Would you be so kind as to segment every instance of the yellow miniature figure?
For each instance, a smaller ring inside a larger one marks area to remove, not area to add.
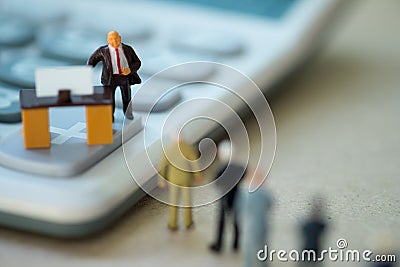
[[[177,230],[177,216],[179,201],[179,194],[182,194],[182,197],[184,209],[184,224],[187,229],[191,228],[193,225],[191,203],[191,188],[195,183],[201,181],[202,177],[198,171],[198,165],[196,161],[198,159],[198,155],[193,147],[177,136],[178,140],[169,145],[165,150],[162,156],[160,171],[159,187],[166,187],[166,180],[169,181],[169,191],[170,217],[168,227],[171,230]]]

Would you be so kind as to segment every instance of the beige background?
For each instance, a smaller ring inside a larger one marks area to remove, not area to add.
[[[317,191],[326,197],[329,230],[323,246],[336,248],[336,240],[343,237],[348,241],[350,249],[375,248],[376,236],[390,235],[396,247],[400,248],[400,179],[399,175],[400,149],[399,135],[400,125],[400,36],[398,28],[400,24],[400,0],[366,0],[354,2],[339,18],[335,29],[328,37],[328,42],[314,60],[310,62],[280,87],[280,91],[270,101],[276,120],[278,139],[276,158],[268,182],[275,198],[275,206],[272,212],[270,248],[291,250],[300,247],[298,225],[307,213],[311,196]],[[0,228],[0,266],[189,266],[241,266],[240,255],[230,252],[230,242],[222,255],[210,254],[207,247],[214,237],[216,204],[195,209],[196,228],[192,231],[171,233],[166,229],[168,208],[147,196],[135,206],[120,220],[104,233],[88,239],[68,241],[49,238]],[[248,123],[253,135],[253,146],[257,148],[256,127],[253,121]],[[365,264],[328,263],[324,266],[365,266]],[[271,266],[295,266],[295,264],[275,263]]]

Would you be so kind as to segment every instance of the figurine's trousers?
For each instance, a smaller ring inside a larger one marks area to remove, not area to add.
[[[174,228],[178,227],[177,226],[178,214],[179,196],[181,193],[184,209],[183,207],[184,223],[186,227],[190,227],[193,222],[192,220],[191,197],[190,192],[190,188],[186,187],[180,187],[175,185],[171,185],[170,187],[169,185],[170,203],[170,214],[169,227]]]
[[[131,114],[132,112],[131,108],[129,104],[131,100],[131,91],[128,77],[124,75],[113,75],[111,81],[110,86],[112,90],[113,100],[113,113],[114,115],[115,107],[115,92],[117,87],[119,86],[121,91],[123,106],[123,111],[125,115],[127,112]],[[129,111],[128,107],[130,107]]]
[[[237,250],[239,243],[239,231],[236,213],[224,203],[223,199],[221,201],[219,217],[218,229],[217,230],[217,239],[215,245],[219,247],[223,246],[222,245],[224,231],[225,219],[226,216],[231,216],[233,220],[234,231],[233,248]]]

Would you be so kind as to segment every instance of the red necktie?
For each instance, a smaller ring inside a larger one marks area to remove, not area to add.
[[[122,71],[120,61],[119,51],[118,48],[115,48],[117,61],[118,73],[121,74],[122,74]]]

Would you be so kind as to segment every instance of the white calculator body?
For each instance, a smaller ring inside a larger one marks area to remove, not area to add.
[[[0,42],[0,111],[9,109],[0,125],[0,144],[6,142],[9,150],[0,148],[0,205],[0,224],[9,227],[64,237],[74,237],[92,234],[105,228],[145,195],[129,172],[121,145],[111,149],[105,156],[95,160],[87,159],[90,163],[82,166],[79,160],[68,162],[56,162],[60,167],[49,166],[52,158],[25,157],[21,161],[20,155],[12,155],[12,142],[19,142],[22,125],[18,122],[9,123],[18,116],[18,89],[32,88],[33,69],[40,66],[79,65],[99,46],[106,44],[106,32],[112,28],[121,32],[122,42],[132,45],[142,62],[139,74],[144,82],[153,75],[173,65],[194,61],[215,62],[232,67],[250,78],[267,94],[272,87],[308,58],[318,45],[322,33],[331,22],[340,0],[308,0],[202,1],[198,0],[174,1],[35,1],[35,5],[24,5],[25,1],[6,1],[1,2],[0,18],[20,19],[31,23],[25,24],[25,29],[19,26],[22,35],[8,42]],[[141,163],[143,158],[153,145],[160,141],[159,124],[176,105],[186,100],[201,97],[224,99],[219,90],[202,90],[201,85],[176,90],[162,100],[151,115],[152,120],[145,122],[141,110],[146,109],[147,102],[152,102],[152,91],[138,99],[133,123],[134,135],[123,146],[131,151],[129,159],[136,166],[135,173],[141,181],[149,181],[148,188],[155,187],[154,170]],[[175,81],[201,80],[220,75],[218,69],[207,64],[195,71],[169,72],[156,76],[158,87],[168,86]],[[72,113],[79,115],[82,111],[78,108],[71,111],[51,110],[52,138],[67,135],[60,144],[52,143],[52,147],[74,142],[74,135],[69,130],[75,124],[66,124]],[[198,139],[214,131],[213,124],[192,129]],[[116,109],[116,123],[123,123],[122,111]],[[244,107],[238,104],[227,103],[238,112]],[[100,84],[100,67],[95,69],[96,82]],[[83,136],[77,133],[85,127],[82,121],[75,137]],[[209,106],[196,107],[199,114]],[[143,145],[144,131],[150,141]],[[131,90],[139,90],[140,86],[136,84]],[[229,120],[230,114],[219,114]]]

